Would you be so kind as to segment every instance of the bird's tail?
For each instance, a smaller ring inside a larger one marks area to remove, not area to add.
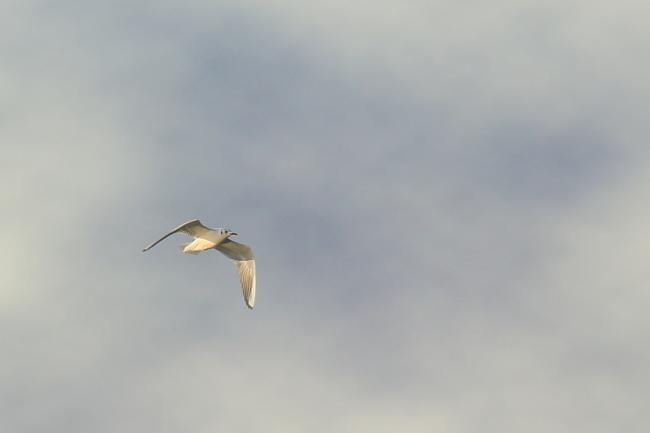
[[[186,243],[184,244],[180,244],[178,248],[183,252],[187,254],[198,255],[201,251],[192,250],[188,250],[187,247],[192,244],[190,243]]]

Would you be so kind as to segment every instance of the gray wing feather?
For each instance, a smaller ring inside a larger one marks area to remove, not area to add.
[[[247,306],[251,309],[254,308],[256,291],[256,266],[253,252],[249,246],[227,239],[215,247],[219,251],[234,261],[238,269],[243,295]]]
[[[219,251],[231,259],[236,261],[249,260],[254,260],[254,255],[251,248],[247,245],[236,242],[229,239],[226,239],[214,248]]]
[[[195,219],[182,224],[171,231],[165,235],[142,250],[144,252],[150,249],[156,245],[163,240],[175,233],[182,232],[194,237],[198,237],[205,233],[210,231],[210,229],[202,224],[198,219]]]
[[[256,271],[255,260],[249,260],[245,261],[235,261],[235,263],[239,272],[241,286],[245,302],[248,308],[252,309],[254,308],[256,291]]]

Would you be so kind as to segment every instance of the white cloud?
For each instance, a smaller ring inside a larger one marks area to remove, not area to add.
[[[1,369],[0,429],[13,432],[250,431],[551,431],[641,431],[648,418],[641,407],[647,389],[644,300],[647,162],[644,142],[647,59],[637,54],[646,31],[641,4],[503,2],[486,4],[368,2],[312,4],[289,2],[208,2],[100,5],[65,3],[53,10],[39,3],[4,4],[3,72],[0,76],[3,226],[0,320],[6,361]],[[184,257],[168,242],[145,256],[138,249],[166,228],[193,216],[235,228],[255,247],[260,263],[260,304],[252,314],[243,307],[232,266],[217,256]]]

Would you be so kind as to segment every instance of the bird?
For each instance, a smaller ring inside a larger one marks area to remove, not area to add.
[[[184,253],[195,255],[210,249],[215,249],[231,259],[235,264],[239,273],[240,282],[246,306],[250,309],[254,309],[256,292],[256,267],[255,258],[252,249],[248,246],[234,241],[229,238],[238,234],[228,229],[222,228],[213,229],[205,226],[197,218],[180,225],[143,249],[142,252],[147,251],[165,239],[173,234],[181,232],[193,237],[194,241],[179,246]]]

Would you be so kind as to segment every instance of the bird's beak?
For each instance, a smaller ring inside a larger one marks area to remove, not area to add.
[[[235,236],[239,234],[234,232],[233,232],[232,231],[230,235],[233,236]]]

